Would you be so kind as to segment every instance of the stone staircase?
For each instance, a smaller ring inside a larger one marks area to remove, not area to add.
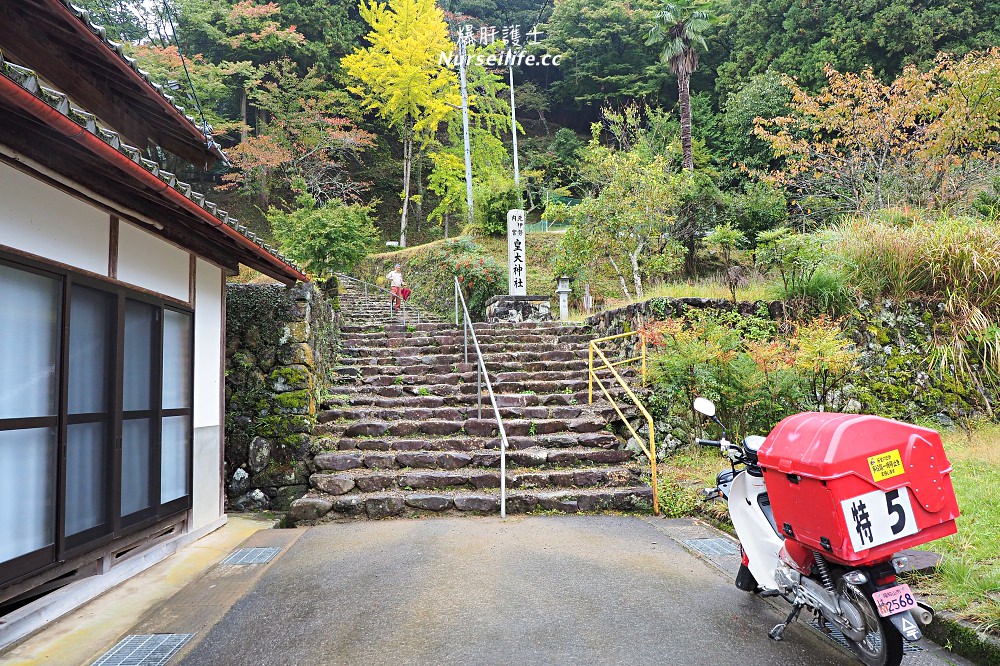
[[[341,355],[335,370],[340,380],[323,404],[312,440],[310,491],[292,505],[291,518],[299,522],[335,517],[384,517],[450,511],[493,513],[499,512],[500,446],[496,422],[484,385],[481,419],[477,408],[477,374],[471,338],[465,363],[462,327],[422,315],[420,323],[397,324],[398,315],[387,321],[385,304],[348,283],[342,290]],[[648,469],[643,458],[635,459],[608,426],[615,412],[606,401],[587,405],[587,344],[591,337],[582,326],[547,323],[510,325],[474,324],[508,437],[507,471],[507,512],[633,510],[651,504],[651,488],[640,479]]]

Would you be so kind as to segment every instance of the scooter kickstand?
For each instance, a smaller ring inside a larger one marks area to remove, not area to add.
[[[803,606],[802,604],[793,604],[793,608],[784,622],[776,625],[769,631],[769,637],[775,641],[781,641],[784,632],[787,626],[797,618]]]

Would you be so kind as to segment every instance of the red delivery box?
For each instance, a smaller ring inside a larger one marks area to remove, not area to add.
[[[784,535],[826,555],[831,560],[846,564],[881,559],[907,548],[955,533],[959,510],[950,477],[951,469],[937,431],[875,416],[813,412],[797,414],[780,421],[757,451],[777,526]]]

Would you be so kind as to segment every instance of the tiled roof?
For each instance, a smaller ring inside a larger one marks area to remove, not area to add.
[[[175,174],[162,170],[156,162],[143,157],[141,149],[124,143],[118,133],[98,123],[96,116],[75,106],[66,94],[42,85],[34,71],[5,60],[0,51],[0,73],[15,83],[113,148],[215,217],[221,222],[244,236],[269,254],[300,272],[297,266],[243,225],[226,211],[219,209],[218,205],[206,199],[204,194],[194,191],[190,184],[178,180]]]
[[[210,125],[203,126],[193,117],[187,114],[185,107],[176,104],[173,96],[164,92],[163,86],[153,81],[149,73],[139,68],[136,61],[125,53],[123,45],[108,38],[106,28],[91,21],[90,12],[75,5],[68,0],[60,0],[86,27],[98,37],[162,97],[166,100],[201,133],[205,136],[207,146],[214,148],[216,153],[225,160],[224,155],[213,139]]]

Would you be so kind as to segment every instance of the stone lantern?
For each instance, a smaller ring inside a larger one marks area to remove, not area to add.
[[[560,321],[568,321],[568,296],[571,292],[570,284],[571,278],[566,275],[562,275],[557,280],[557,287],[556,292],[559,296],[559,301]]]

